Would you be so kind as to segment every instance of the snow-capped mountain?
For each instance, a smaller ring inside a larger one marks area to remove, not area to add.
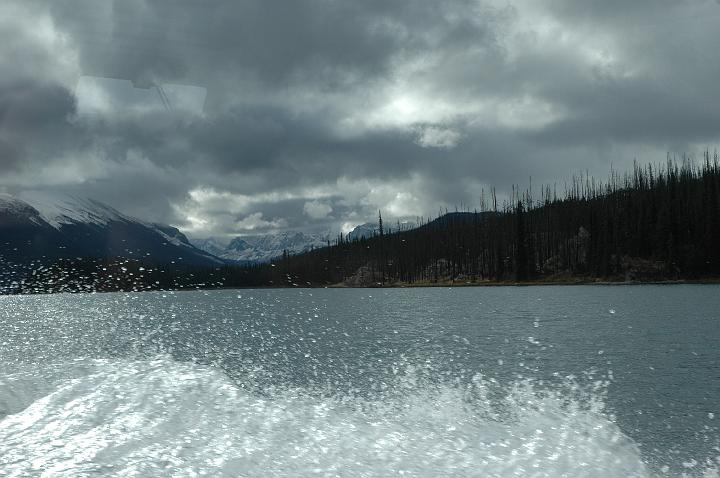
[[[318,233],[307,233],[296,231],[285,231],[280,233],[259,235],[239,236],[229,241],[214,237],[192,240],[195,246],[211,254],[227,261],[239,263],[258,263],[267,262],[282,255],[284,250],[292,254],[297,254],[306,252],[312,249],[325,247],[335,238],[335,234],[330,232]],[[377,234],[378,228],[377,223],[366,223],[357,226],[345,236],[350,241],[364,237],[370,238]]]
[[[17,197],[0,194],[0,258],[16,262],[42,259],[49,260],[80,257],[95,258],[115,258],[119,257],[141,259],[148,261],[198,265],[221,265],[221,260],[193,246],[179,230],[167,225],[144,222],[126,215],[96,200],[63,195],[51,195],[44,193],[25,193]]]
[[[206,239],[191,239],[190,242],[196,247],[217,257],[220,257],[227,252],[227,241],[223,241],[219,239],[211,237]]]
[[[102,203],[91,199],[65,195],[54,195],[47,193],[34,191],[23,193],[14,200],[26,203],[38,212],[41,219],[49,224],[54,228],[59,230],[63,225],[82,224],[104,226],[112,222],[123,222],[135,220]]]
[[[357,226],[345,236],[348,241],[358,240],[364,237],[367,239],[371,238],[379,234],[379,224],[376,222],[368,222]],[[386,234],[391,233],[396,233],[400,231],[408,231],[416,228],[417,224],[409,222],[396,222],[394,223],[390,222],[385,225],[384,231]]]
[[[228,261],[247,263],[256,263],[267,262],[282,255],[285,249],[288,253],[296,254],[308,251],[314,248],[326,247],[330,235],[326,233],[313,234],[294,231],[286,231],[281,233],[237,237],[226,243],[216,238],[211,238],[193,241],[195,246],[205,251]]]
[[[378,223],[365,223],[357,226],[351,231],[347,234],[346,239],[350,241],[363,238],[370,238],[378,233]]]

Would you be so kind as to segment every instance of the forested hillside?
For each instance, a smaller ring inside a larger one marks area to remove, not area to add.
[[[475,212],[450,213],[410,231],[389,233],[381,227],[376,237],[349,242],[339,236],[332,246],[296,256],[286,256],[271,265],[249,271],[259,284],[334,284],[361,285],[447,281],[529,281],[543,279],[594,278],[612,280],[658,280],[720,276],[720,166],[717,155],[706,154],[701,162],[668,160],[663,166],[637,166],[626,174],[612,173],[607,181],[601,182],[587,176],[575,178],[559,192],[556,185],[521,191],[514,189],[512,199],[499,206],[493,192],[482,200],[482,209]]]
[[[438,283],[460,283],[600,280],[617,281],[648,281],[720,278],[720,162],[717,155],[705,154],[702,162],[669,160],[661,166],[637,166],[625,174],[612,173],[604,183],[587,176],[575,177],[569,184],[546,186],[534,190],[513,188],[512,197],[499,205],[494,191],[482,199],[479,211],[446,213],[411,230],[390,229],[379,219],[375,236],[347,241],[341,234],[328,246],[297,255],[287,253],[268,264],[248,266],[196,267],[142,262],[119,258],[115,260],[67,260],[40,267],[23,265],[24,274],[13,274],[13,284],[5,284],[4,292],[177,289],[181,288],[322,286],[331,285],[360,286],[414,285]]]

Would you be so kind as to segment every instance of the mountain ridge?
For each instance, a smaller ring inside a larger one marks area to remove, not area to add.
[[[238,236],[225,243],[221,240],[213,237],[190,241],[197,247],[220,258],[229,262],[239,264],[266,263],[278,257],[282,256],[284,251],[293,254],[297,254],[310,251],[310,250],[326,246],[331,236],[330,232],[316,233],[307,233],[299,231],[283,231],[278,233],[274,233],[245,236]]]
[[[6,194],[0,195],[0,233],[2,233],[0,258],[19,263],[35,260],[50,261],[66,258],[84,257],[97,259],[122,257],[140,259],[155,262],[171,262],[176,261],[194,265],[222,265],[223,261],[212,255],[193,246],[184,234],[175,227],[163,224],[146,222],[124,214],[96,200],[66,195],[52,196],[44,193],[13,196]]]

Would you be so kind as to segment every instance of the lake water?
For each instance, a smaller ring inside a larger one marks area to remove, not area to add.
[[[0,475],[9,477],[160,476],[462,476],[573,477],[718,476],[720,454],[720,287],[713,285],[647,286],[504,287],[407,289],[299,289],[0,297]]]

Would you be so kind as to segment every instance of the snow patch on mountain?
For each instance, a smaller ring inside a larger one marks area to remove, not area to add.
[[[196,249],[190,242],[186,236],[178,229],[172,226],[156,223],[142,223],[147,227],[153,230],[169,243],[176,246],[185,247]]]
[[[357,226],[351,231],[346,235],[346,240],[351,241],[363,238],[363,237],[367,239],[372,237],[378,233],[378,223],[365,223]]]
[[[325,247],[335,238],[335,234],[330,232],[316,233],[306,233],[298,231],[286,231],[273,234],[239,236],[229,241],[214,237],[203,239],[196,239],[191,241],[194,246],[227,261],[238,262],[261,263],[270,261],[281,256],[284,250],[291,254],[298,254],[319,248]],[[357,226],[346,235],[345,239],[350,241],[363,238],[371,238],[378,233],[378,223],[365,223]]]
[[[222,257],[222,255],[228,251],[226,251],[228,243],[220,239],[213,237],[203,239],[191,239],[190,243],[196,247],[208,253],[218,257]]]
[[[307,233],[295,231],[287,231],[274,234],[269,234],[235,237],[228,244],[217,238],[211,238],[193,241],[194,246],[228,261],[241,262],[251,262],[256,263],[267,262],[282,255],[284,250],[292,254],[296,254],[327,246],[330,235],[329,233]]]
[[[137,221],[100,202],[90,199],[67,195],[57,195],[44,192],[33,191],[22,193],[19,199],[32,206],[43,220],[58,230],[63,224],[92,224],[104,226],[113,221],[124,222],[137,222]]]
[[[92,199],[34,191],[22,193],[16,197],[0,193],[0,231],[6,244],[17,244],[11,249],[19,259],[26,256],[61,257],[71,253],[77,257],[150,257],[165,261],[180,260],[190,264],[222,264],[223,260],[192,245],[184,234],[175,227],[163,224],[146,222],[123,214],[111,207]]]
[[[0,196],[0,213],[9,217],[13,217],[17,220],[24,220],[36,225],[42,225],[44,221],[37,210],[25,202],[18,199],[12,196],[2,193]]]

